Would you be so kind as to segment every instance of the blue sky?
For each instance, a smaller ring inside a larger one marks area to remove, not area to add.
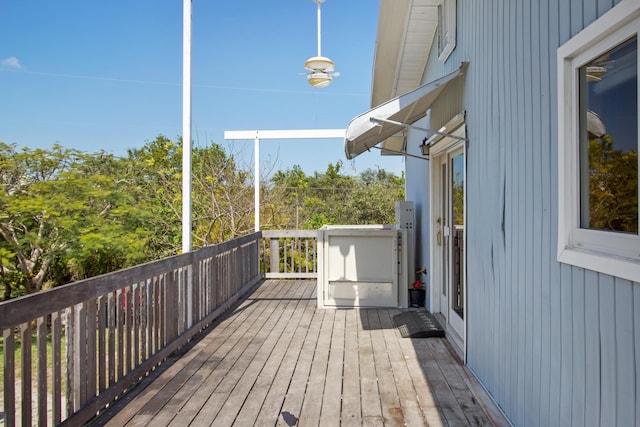
[[[108,2],[68,0],[57,2],[26,0],[3,0],[0,4],[0,141],[33,148],[48,147],[55,143],[89,152],[103,150],[123,156],[128,148],[139,147],[161,134],[173,139],[182,134],[182,0],[113,0]],[[213,141],[241,156],[250,168],[253,164],[253,141],[224,142],[224,130],[345,128],[351,119],[370,108],[371,75],[378,10],[378,0],[327,0],[322,6],[322,55],[333,59],[340,74],[328,88],[314,89],[305,81],[303,62],[317,53],[316,22],[316,4],[310,0],[230,1],[193,0],[193,138],[196,145],[203,146]],[[308,173],[325,170],[329,162],[343,161],[346,171],[357,174],[371,167],[379,167],[399,174],[403,167],[401,157],[381,157],[378,151],[363,154],[352,162],[345,160],[342,140],[274,140],[261,142],[262,168],[286,169],[298,164]]]

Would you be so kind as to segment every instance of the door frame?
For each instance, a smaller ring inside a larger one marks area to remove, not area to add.
[[[464,173],[464,221],[465,237],[463,241],[463,257],[461,261],[463,265],[463,306],[466,313],[467,308],[466,239],[466,227],[468,214],[467,203],[467,176],[466,171],[467,153],[465,141],[444,137],[430,147],[430,218],[431,257],[430,261],[431,283],[431,312],[439,313],[444,317],[448,331],[452,330],[462,339],[461,347],[465,354],[468,315],[464,314],[462,319],[454,311],[451,303],[452,273],[452,246],[448,245],[445,252],[442,246],[446,238],[453,242],[453,228],[451,224],[447,224],[450,228],[449,234],[445,238],[444,221],[445,208],[447,215],[451,216],[451,192],[449,187],[451,160],[453,156],[461,153],[464,157],[463,169]],[[451,134],[462,137],[466,137],[465,125],[463,124],[456,129]],[[443,286],[446,286],[446,295],[443,296]],[[447,187],[443,186],[446,179]],[[443,166],[445,172],[443,176]]]

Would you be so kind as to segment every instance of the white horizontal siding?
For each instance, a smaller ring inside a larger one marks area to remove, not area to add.
[[[458,0],[458,37],[456,49],[444,65],[430,56],[424,82],[443,75],[464,60],[471,60],[464,85],[462,108],[467,111],[467,132],[470,139],[467,154],[467,362],[513,423],[519,426],[640,425],[640,285],[590,271],[559,264],[556,260],[557,230],[557,171],[556,48],[618,3],[611,0]],[[433,109],[432,122],[444,121],[461,109],[459,100],[442,99]],[[408,181],[406,194],[414,194],[421,183]],[[418,162],[407,162],[408,167],[425,167]]]

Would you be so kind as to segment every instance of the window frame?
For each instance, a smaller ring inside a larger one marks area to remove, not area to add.
[[[580,219],[579,104],[579,69],[600,55],[610,50],[631,37],[640,35],[640,1],[624,0],[557,49],[558,79],[558,191],[558,237],[557,260],[562,263],[584,268],[633,281],[640,282],[640,235],[580,228]],[[637,95],[640,99],[640,79],[639,77]],[[640,119],[637,133],[640,139]]]
[[[441,3],[438,7],[438,59],[443,62],[446,62],[456,46],[456,41],[457,5],[457,0],[441,0]]]

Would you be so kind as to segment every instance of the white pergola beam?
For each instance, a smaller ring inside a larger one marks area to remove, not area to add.
[[[256,232],[260,230],[260,192],[259,187],[260,183],[259,166],[259,145],[261,139],[313,139],[336,138],[344,139],[346,133],[346,129],[312,129],[308,130],[260,130],[238,131],[224,131],[224,140],[254,140],[254,182],[254,215],[255,219],[254,223]]]
[[[303,139],[326,138],[345,138],[345,129],[311,129],[307,130],[260,130],[238,131],[224,131],[224,140],[254,140],[255,138],[264,139]]]

